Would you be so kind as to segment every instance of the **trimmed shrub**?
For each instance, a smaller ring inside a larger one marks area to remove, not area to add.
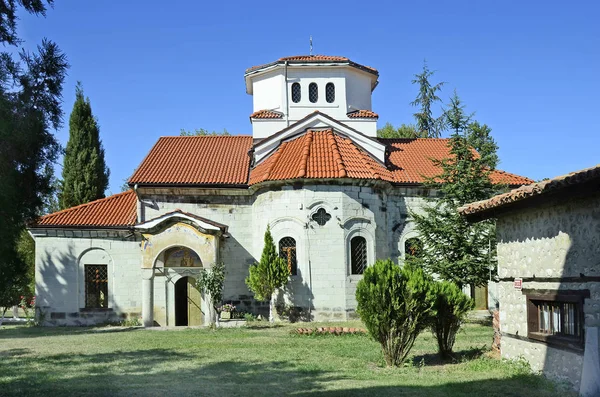
[[[420,332],[427,328],[432,314],[434,297],[431,286],[432,281],[425,275],[421,269],[406,265],[401,268],[389,259],[378,261],[373,265],[366,268],[362,279],[358,282],[356,291],[357,311],[371,336],[381,344],[387,366],[397,366],[403,363]]]
[[[462,291],[456,284],[448,281],[436,282],[431,286],[435,294],[434,307],[434,312],[431,317],[430,324],[432,332],[436,336],[438,344],[438,351],[441,357],[446,359],[452,356],[452,351],[456,336],[468,312],[474,308],[474,301],[465,294]]]

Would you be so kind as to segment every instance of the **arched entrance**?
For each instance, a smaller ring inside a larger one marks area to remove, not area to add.
[[[186,276],[188,277],[181,277],[175,284],[175,326],[189,326],[202,325],[203,321],[201,307],[201,294],[195,287],[196,280],[192,277]]]

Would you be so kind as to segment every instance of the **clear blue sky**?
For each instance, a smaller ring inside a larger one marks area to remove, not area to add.
[[[80,80],[98,118],[111,176],[109,192],[117,193],[122,183],[138,165],[160,135],[178,135],[181,129],[227,130],[233,134],[251,134],[251,97],[245,93],[243,74],[247,67],[275,60],[279,57],[309,53],[308,37],[313,36],[315,54],[346,56],[357,62],[376,67],[380,72],[380,83],[373,95],[373,110],[380,114],[379,123],[411,123],[414,110],[409,104],[417,93],[410,80],[421,69],[424,58],[437,73],[434,79],[447,82],[442,94],[446,101],[455,88],[476,119],[491,126],[500,148],[501,169],[536,179],[551,177],[600,163],[600,20],[600,4],[596,1],[395,1],[297,2],[267,1],[142,1],[58,0],[45,19],[22,14],[19,29],[28,49],[46,37],[57,42],[66,53],[71,65],[64,92],[65,126],[55,133],[64,146],[68,138],[68,117],[73,105],[76,80]]]

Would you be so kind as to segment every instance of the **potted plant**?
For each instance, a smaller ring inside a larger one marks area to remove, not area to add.
[[[230,304],[224,304],[219,308],[220,314],[220,318],[226,320],[227,320],[231,319],[232,315],[232,314],[236,309],[234,305]]]

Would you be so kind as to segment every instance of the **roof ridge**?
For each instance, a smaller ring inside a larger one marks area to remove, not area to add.
[[[332,129],[327,132],[327,137],[331,147],[333,151],[333,156],[338,166],[338,177],[343,178],[347,177],[347,171],[337,143],[336,136]]]
[[[43,216],[39,217],[40,220],[46,218],[69,212],[95,204],[102,202],[111,200],[123,195],[130,194],[136,194],[132,189],[126,191],[110,195],[110,196],[98,199],[61,210],[57,211],[53,213],[43,215]]]
[[[307,169],[308,159],[310,155],[310,151],[313,138],[313,131],[309,129],[305,135],[305,141],[303,147],[302,154],[302,158],[300,163],[300,167],[298,171],[298,177],[301,178],[307,175]]]

